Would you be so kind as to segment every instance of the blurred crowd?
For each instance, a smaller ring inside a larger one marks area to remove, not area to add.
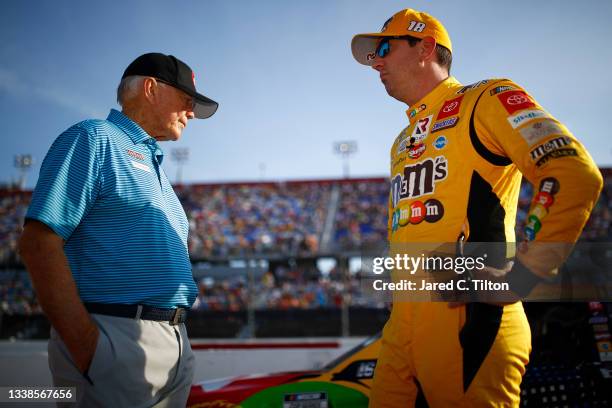
[[[4,192],[0,191],[0,265],[13,264],[17,263],[17,243],[22,230],[23,222],[30,200],[30,194],[19,192]]]
[[[178,186],[177,193],[183,204],[190,223],[189,248],[192,259],[200,260],[247,256],[308,257],[323,253],[338,253],[342,251],[355,251],[378,247],[386,242],[387,228],[388,182],[383,179],[367,179],[351,181],[231,184]],[[205,310],[244,310],[250,304],[256,309],[324,308],[337,307],[344,301],[351,306],[381,306],[381,301],[361,292],[358,276],[342,277],[334,270],[325,275],[313,267],[278,268],[267,273],[250,288],[244,277],[221,280],[204,279],[199,284],[200,292],[194,308]],[[12,270],[19,267],[17,244],[30,198],[29,192],[0,191],[0,267]],[[2,312],[27,314],[40,312],[26,272],[3,272],[0,287],[2,298]],[[604,170],[604,189],[580,239],[588,241],[610,241],[612,234],[612,171]],[[517,242],[524,238],[523,230],[533,191],[530,183],[522,183],[517,214]],[[322,243],[325,231],[331,238],[324,248]]]
[[[322,231],[330,196],[330,184],[300,183],[282,184],[269,184],[197,186],[182,187],[178,192],[190,222],[189,250],[192,258],[199,259],[213,257],[243,256],[253,254],[308,254],[317,253],[319,249],[319,238]]]
[[[42,313],[42,309],[38,303],[27,272],[23,271],[8,270],[6,271],[0,271],[0,309],[2,314],[9,314],[26,315]]]
[[[367,248],[385,242],[387,235],[387,212],[389,192],[389,187],[387,181],[360,181],[352,183],[345,183],[340,185],[340,200],[335,219],[335,243],[337,248],[341,250],[349,250]]]
[[[247,276],[218,280],[204,278],[199,283],[199,294],[192,308],[196,310],[231,311],[244,311],[250,306],[255,310],[271,310],[341,308],[344,302],[349,306],[370,307],[379,308],[384,307],[385,303],[383,299],[364,292],[359,275],[353,274],[344,278],[336,267],[329,274],[323,274],[315,267],[302,267],[284,268],[276,268],[275,273],[268,271],[252,283],[252,290],[250,290]]]

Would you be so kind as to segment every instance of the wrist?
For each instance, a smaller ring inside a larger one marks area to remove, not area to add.
[[[543,280],[542,278],[532,272],[516,258],[514,264],[510,271],[506,274],[505,278],[511,290],[522,298],[527,297],[534,287]]]

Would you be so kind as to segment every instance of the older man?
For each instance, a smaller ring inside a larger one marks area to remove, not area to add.
[[[524,298],[542,277],[550,276],[563,261],[580,234],[602,187],[602,177],[586,150],[566,128],[517,84],[507,79],[490,79],[464,86],[449,74],[452,58],[452,45],[447,31],[439,21],[426,13],[406,9],[397,13],[384,23],[381,32],[356,35],[352,42],[353,55],[357,61],[376,70],[388,94],[409,106],[406,126],[391,146],[391,187],[389,207],[389,240],[392,248],[411,243],[453,243],[452,247],[460,248],[471,243],[487,243],[489,249],[501,248],[482,271],[485,276],[505,281],[516,295]],[[519,406],[521,379],[530,353],[530,331],[521,303],[504,297],[505,305],[497,302],[495,297],[460,305],[441,302],[409,302],[396,296],[390,319],[384,328],[383,343],[375,374],[370,406],[374,408],[416,406],[450,407]],[[529,243],[522,244],[513,264],[507,257],[506,242],[514,242],[514,223],[522,174],[535,186],[535,194],[525,231]],[[540,242],[557,244],[552,251]]]
[[[112,109],[106,120],[86,120],[71,127],[56,139],[43,162],[20,243],[20,252],[32,279],[39,301],[53,326],[49,343],[49,363],[55,385],[76,387],[79,406],[143,407],[148,406],[184,406],[191,386],[194,360],[184,324],[187,309],[193,304],[197,291],[192,275],[187,246],[188,223],[184,212],[161,166],[164,156],[158,141],[178,140],[190,119],[211,117],[217,109],[217,103],[196,92],[194,74],[186,64],[171,55],[150,52],[139,57],[126,68],[118,89],[118,102],[123,107],[122,112]]]

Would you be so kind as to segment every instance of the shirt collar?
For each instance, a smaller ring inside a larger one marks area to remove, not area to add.
[[[417,117],[420,112],[427,110],[428,106],[430,108],[441,102],[442,99],[448,97],[448,90],[459,86],[462,84],[452,76],[450,76],[440,83],[430,92],[419,101],[411,106],[406,112],[411,124],[415,117]]]
[[[142,143],[149,139],[155,140],[139,125],[123,113],[118,111],[112,108],[107,118],[107,120],[114,124],[123,130],[132,140],[136,144]]]

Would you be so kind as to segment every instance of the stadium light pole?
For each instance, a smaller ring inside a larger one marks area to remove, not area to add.
[[[184,164],[188,161],[189,157],[189,148],[176,148],[172,149],[171,153],[171,157],[173,161],[177,163],[177,171],[175,181],[175,183],[179,185],[182,184],[182,171]]]
[[[354,141],[343,141],[339,142],[334,142],[334,153],[340,155],[343,161],[343,177],[347,180],[350,176],[349,162],[350,156],[358,151],[357,147],[357,143]]]
[[[25,184],[27,173],[31,167],[33,163],[32,156],[29,154],[14,155],[14,167],[18,169],[20,173],[18,184],[20,190],[23,190],[25,188]]]

